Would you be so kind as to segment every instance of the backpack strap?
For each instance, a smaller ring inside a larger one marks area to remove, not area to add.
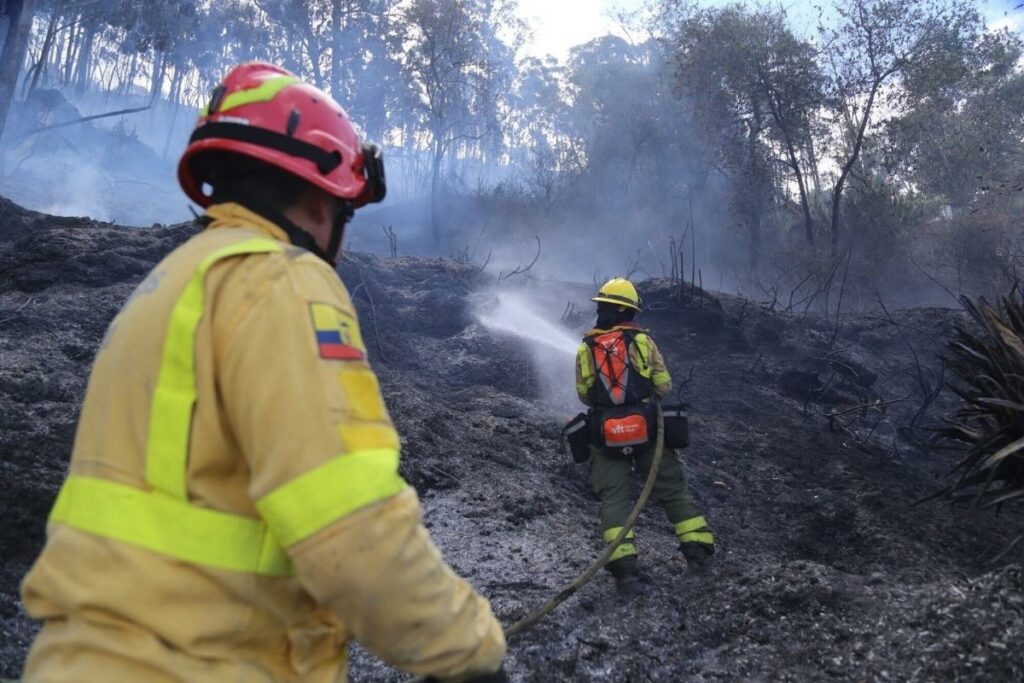
[[[646,334],[645,330],[636,329],[630,331],[629,344],[636,344],[637,353],[642,363],[645,367],[649,365],[649,359],[644,354],[644,350],[643,346],[637,342],[637,338],[642,334]]]
[[[626,330],[614,329],[587,338],[585,341],[590,349],[595,381],[592,390],[593,404],[607,406],[622,405],[627,402],[631,376],[634,370],[629,353],[630,340],[626,335]]]

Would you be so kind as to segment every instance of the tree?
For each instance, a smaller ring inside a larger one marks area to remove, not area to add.
[[[254,0],[257,6],[283,35],[286,42],[305,52],[305,59],[299,59],[296,50],[285,50],[282,55],[282,64],[291,71],[308,75],[317,87],[326,88],[323,66],[324,52],[324,37],[317,28],[325,23],[323,16],[323,1],[311,2],[307,0]]]
[[[572,49],[568,60],[567,89],[570,102],[569,131],[581,144],[586,166],[584,182],[579,189],[590,205],[605,211],[634,209],[656,203],[665,206],[690,196],[706,175],[705,151],[681,100],[673,90],[670,70],[660,45],[652,40],[636,46],[617,36],[603,36]]]
[[[506,142],[510,156],[523,169],[526,185],[543,200],[545,208],[550,208],[568,186],[578,178],[585,168],[584,140],[572,127],[572,104],[566,91],[567,69],[551,56],[545,59],[529,57],[521,61],[518,67],[512,96],[509,101],[510,113],[506,134]]]
[[[911,80],[908,85],[914,92],[914,106],[902,115],[889,120],[884,129],[888,146],[886,157],[887,165],[910,179],[925,192],[943,199],[957,212],[987,201],[1016,198],[1024,174],[1024,74],[1016,67],[1024,54],[1024,41],[1019,35],[986,32],[975,42],[965,41],[955,63],[949,64],[956,79],[947,79],[942,87],[937,88]]]
[[[24,63],[35,10],[35,0],[7,0],[8,28],[0,55],[0,136],[2,136],[8,112],[14,97],[21,68]]]
[[[400,0],[256,0],[256,4],[278,36],[251,41],[265,52],[277,42],[292,48],[282,50],[279,59],[285,67],[308,78],[319,87],[327,91],[357,119],[372,138],[381,139],[387,132],[392,114],[398,109],[402,85],[395,56],[390,49],[389,38],[397,19],[396,9]]]
[[[43,43],[38,60],[30,69],[31,79],[27,87],[27,94],[30,95],[38,85],[40,78],[46,70],[47,65],[58,27],[58,22],[62,17],[66,0],[56,0],[51,10]]]
[[[662,4],[662,16],[669,21],[669,43],[675,54],[679,87],[688,96],[709,133],[716,136],[725,159],[752,192],[742,197],[745,219],[751,223],[752,237],[756,244],[760,217],[770,196],[763,191],[772,181],[771,159],[779,159],[795,183],[802,212],[806,240],[813,245],[815,237],[809,199],[808,176],[817,177],[816,159],[813,153],[816,110],[825,102],[825,78],[819,65],[817,50],[809,43],[793,36],[783,10],[750,10],[744,4],[704,10],[670,0]]]
[[[419,117],[429,138],[430,166],[431,227],[435,243],[442,241],[439,200],[442,160],[456,145],[482,142],[487,137],[500,135],[500,100],[510,81],[508,66],[513,49],[497,37],[504,27],[514,25],[510,7],[490,0],[413,0],[402,12],[392,34],[392,48],[407,86],[410,107]]]
[[[978,35],[983,26],[974,4],[967,0],[851,0],[834,6],[842,20],[836,30],[821,29],[827,38],[826,52],[832,68],[834,94],[838,104],[837,123],[844,131],[844,143],[839,162],[840,170],[832,192],[831,245],[833,256],[838,252],[841,201],[847,180],[860,158],[875,110],[882,100],[889,110],[899,111],[918,97],[934,91],[957,74],[949,70],[950,58],[962,40]],[[912,83],[919,88],[906,87]]]
[[[357,118],[371,138],[380,139],[386,134],[392,112],[401,106],[402,85],[397,56],[390,53],[388,37],[398,4],[397,0],[331,0],[330,13],[330,93]]]

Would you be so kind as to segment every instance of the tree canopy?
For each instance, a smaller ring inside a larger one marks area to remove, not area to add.
[[[512,0],[166,0],[157,4],[118,0],[8,0],[1,5],[6,28],[0,63],[0,112],[39,89],[60,89],[70,98],[90,95],[143,98],[157,106],[200,107],[231,64],[254,59],[278,62],[334,95],[369,137],[385,145],[397,198],[431,198],[434,240],[445,238],[444,199],[486,193],[515,198],[546,226],[586,217],[592,226],[642,222],[669,236],[701,222],[705,256],[724,255],[721,265],[761,276],[781,259],[835,260],[859,244],[860,258],[919,264],[940,280],[962,272],[982,241],[1005,273],[1012,273],[1022,245],[1010,226],[1021,218],[1021,186],[1024,181],[1024,46],[1019,35],[987,28],[973,0],[836,0],[817,29],[800,33],[783,7],[738,3],[710,8],[684,0],[656,0],[631,24],[632,39],[608,35],[574,47],[565,61],[528,55],[521,49],[528,34]]]

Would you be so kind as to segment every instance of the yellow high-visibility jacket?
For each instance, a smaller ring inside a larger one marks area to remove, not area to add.
[[[94,364],[81,414],[68,476],[51,513],[47,544],[22,585],[23,601],[30,614],[46,621],[31,650],[24,673],[26,683],[124,681],[340,682],[346,679],[346,642],[354,638],[386,662],[412,672],[453,680],[498,670],[505,653],[503,633],[487,602],[448,567],[421,524],[418,498],[398,475],[399,441],[366,358],[353,305],[337,274],[316,256],[290,245],[283,230],[235,203],[210,207],[211,225],[165,258],[140,285],[112,323]]]
[[[646,331],[640,330],[628,350],[632,366],[643,377],[653,383],[656,396],[663,399],[671,389],[672,381],[663,357],[655,342]],[[593,353],[585,342],[578,347],[576,362],[576,389],[580,401],[586,405],[592,405],[589,393],[597,380],[597,374],[594,367]],[[639,330],[632,324],[615,326],[608,329],[593,329],[584,335],[584,339],[618,330]]]

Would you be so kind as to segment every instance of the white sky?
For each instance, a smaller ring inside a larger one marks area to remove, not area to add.
[[[1016,8],[1024,3],[1022,0],[990,0],[983,4],[986,19],[990,28],[995,30],[1004,28],[1014,31],[1021,31],[1024,27],[1024,10]]]
[[[523,53],[539,57],[550,54],[564,61],[571,47],[609,33],[628,37],[625,31],[611,16],[617,9],[636,10],[644,7],[644,0],[519,0],[519,14],[529,25],[533,33],[532,39],[524,46]],[[1024,30],[1024,10],[1016,9],[1024,0],[979,0],[979,6],[990,28],[995,29],[1008,28],[1014,31]],[[790,14],[797,32],[813,32],[818,12],[814,8],[821,0],[782,0]],[[711,6],[729,4],[729,0],[705,0],[701,3]],[[633,36],[640,40],[644,36]]]
[[[623,35],[623,31],[609,15],[618,7],[635,8],[642,6],[642,0],[540,0],[518,0],[519,16],[526,21],[534,34],[524,47],[523,53],[538,57],[550,54],[564,61],[571,47],[609,33]]]

